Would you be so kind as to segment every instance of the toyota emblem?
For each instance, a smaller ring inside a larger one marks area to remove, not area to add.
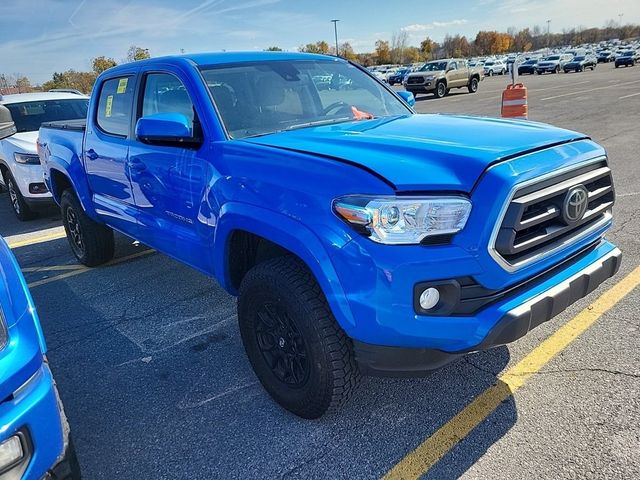
[[[563,204],[562,214],[564,221],[568,224],[574,224],[582,219],[588,208],[588,190],[582,185],[578,185],[569,189],[569,190],[565,197]]]

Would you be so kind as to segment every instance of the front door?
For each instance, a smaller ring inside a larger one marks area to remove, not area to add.
[[[211,269],[206,260],[212,256],[206,254],[206,245],[210,244],[213,230],[198,214],[203,200],[208,178],[213,178],[212,167],[207,161],[210,143],[203,140],[201,146],[164,145],[143,143],[136,139],[132,143],[129,153],[129,167],[133,192],[137,209],[137,218],[140,225],[140,240],[167,254],[208,273]],[[198,116],[187,88],[176,72],[150,72],[142,75],[137,118],[160,113],[182,113],[189,119],[193,131],[199,130]]]
[[[127,160],[131,140],[130,133],[136,77],[132,75],[123,75],[104,80],[97,91],[98,98],[93,100],[97,104],[93,109],[95,116],[87,124],[83,154],[83,162],[97,212],[111,225],[133,234],[135,206],[128,173]]]

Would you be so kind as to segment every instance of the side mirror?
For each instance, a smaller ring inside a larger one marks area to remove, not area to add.
[[[396,92],[410,107],[414,107],[416,103],[416,101],[413,93],[408,91],[398,91]]]
[[[15,125],[10,112],[4,105],[0,105],[0,140],[9,137],[17,132]]]
[[[161,113],[142,117],[136,122],[135,137],[144,143],[181,146],[192,146],[200,144],[200,140],[194,137],[191,125],[191,123],[185,115],[180,113]]]

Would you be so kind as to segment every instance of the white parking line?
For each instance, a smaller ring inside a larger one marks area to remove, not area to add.
[[[635,96],[640,95],[640,92],[636,92],[638,93],[635,93],[619,97],[619,99],[623,99]]]
[[[588,89],[582,90],[575,92],[571,92],[544,98],[541,99],[541,101],[551,100],[553,99],[560,98],[573,95],[577,95],[585,93],[599,90],[604,89],[608,89],[612,87],[618,87],[638,83],[640,82],[640,80],[636,80],[634,81],[626,82],[622,83],[618,83],[613,85],[599,87]]]

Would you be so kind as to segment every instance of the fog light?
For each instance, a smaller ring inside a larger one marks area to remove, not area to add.
[[[1,471],[20,462],[24,455],[21,441],[18,436],[13,436],[0,444],[0,471]]]
[[[440,294],[438,288],[429,287],[422,292],[419,299],[420,307],[425,310],[429,310],[437,305],[440,299]]]
[[[42,194],[47,193],[47,188],[45,184],[43,183],[33,183],[29,185],[29,192],[32,194]]]

